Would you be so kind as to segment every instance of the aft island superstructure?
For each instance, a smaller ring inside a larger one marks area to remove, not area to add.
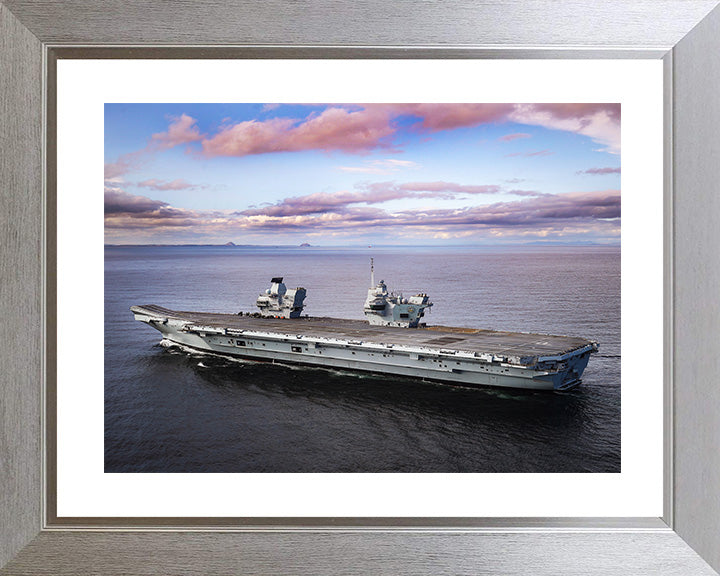
[[[384,281],[375,284],[373,279],[363,308],[367,321],[303,316],[305,288],[287,289],[281,276],[271,280],[271,287],[258,297],[256,303],[261,312],[253,314],[228,314],[176,311],[153,305],[131,306],[135,319],[147,323],[162,333],[163,339],[175,344],[210,353],[267,361],[388,374],[469,386],[485,386],[553,390],[566,390],[577,385],[592,353],[598,350],[598,343],[584,338],[426,325],[420,322],[425,310],[432,306],[427,294],[418,294],[409,298],[388,291]]]

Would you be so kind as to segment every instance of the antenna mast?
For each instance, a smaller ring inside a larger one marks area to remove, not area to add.
[[[370,261],[371,259],[371,288],[374,288],[375,286],[374,275],[374,260],[371,256]]]

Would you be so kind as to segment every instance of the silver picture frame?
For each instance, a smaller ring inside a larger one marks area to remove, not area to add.
[[[349,573],[425,574],[452,573],[505,574],[715,574],[720,567],[720,363],[720,259],[718,255],[720,200],[720,11],[718,0],[615,0],[610,2],[493,0],[367,2],[206,0],[201,3],[119,0],[0,0],[0,314],[0,574],[326,574]],[[54,497],[54,310],[55,64],[61,58],[662,58],[665,74],[665,273],[664,350],[644,351],[643,362],[665,362],[665,498],[662,518],[428,518],[93,519],[57,518]]]

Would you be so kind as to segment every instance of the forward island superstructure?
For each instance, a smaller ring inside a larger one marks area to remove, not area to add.
[[[598,350],[598,343],[584,338],[426,325],[420,322],[425,310],[432,306],[427,294],[418,294],[408,298],[388,291],[384,281],[375,284],[373,279],[363,308],[367,321],[302,316],[307,291],[303,288],[287,289],[281,276],[272,278],[271,287],[258,297],[256,303],[261,312],[252,314],[226,314],[176,311],[153,305],[131,306],[134,317],[160,331],[165,341],[205,352],[259,360],[396,375],[468,386],[484,386],[552,390],[567,390],[579,384],[591,354]]]

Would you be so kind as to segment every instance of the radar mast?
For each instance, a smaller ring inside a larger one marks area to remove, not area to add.
[[[388,291],[383,279],[376,286],[374,275],[374,258],[370,257],[371,286],[368,292],[364,307],[365,315],[371,325],[393,326],[413,328],[421,326],[420,320],[424,315],[424,311],[432,306],[427,294],[421,293],[406,299],[400,294]]]

